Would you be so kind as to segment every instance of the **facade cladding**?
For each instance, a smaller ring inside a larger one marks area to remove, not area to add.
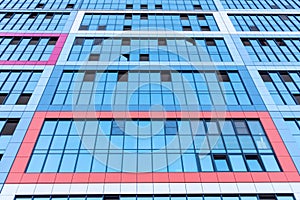
[[[0,0],[0,200],[300,200],[300,2],[295,0],[77,0]]]

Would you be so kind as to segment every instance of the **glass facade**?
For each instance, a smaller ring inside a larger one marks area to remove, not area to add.
[[[300,34],[300,0],[66,0],[0,0],[0,200],[300,200]]]

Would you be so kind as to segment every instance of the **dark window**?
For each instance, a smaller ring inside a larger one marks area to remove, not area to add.
[[[227,73],[227,72],[222,71],[220,72],[219,73],[218,77],[220,82],[230,82],[230,79]]]
[[[149,61],[149,54],[140,54],[140,61]]]
[[[300,105],[300,94],[293,94],[295,100],[297,105]]]
[[[188,15],[184,14],[181,14],[180,17],[181,20],[188,20],[189,18],[188,19]]]
[[[132,14],[125,14],[125,19],[132,19]]]
[[[263,46],[268,46],[268,44],[266,40],[264,39],[259,39],[260,44]]]
[[[281,72],[280,74],[282,79],[283,79],[284,82],[293,82],[292,78],[290,76],[287,72]]]
[[[201,14],[203,15],[197,15],[198,20],[206,20],[205,15]]]
[[[118,81],[121,82],[128,82],[128,71],[119,71],[118,74]]]
[[[93,45],[95,46],[96,45],[101,45],[103,40],[102,38],[98,38],[94,39]]]
[[[209,26],[201,26],[201,31],[210,31],[210,30]]]
[[[158,45],[161,46],[166,46],[167,44],[167,40],[164,38],[158,38]]]
[[[67,4],[66,8],[69,9],[70,9],[74,8],[74,4]]]
[[[84,38],[76,38],[74,42],[74,45],[83,45],[84,41]]]
[[[16,45],[20,42],[20,38],[15,38],[11,40],[10,45]]]
[[[89,57],[89,61],[99,61],[100,55],[101,54],[90,54]]]
[[[46,5],[44,4],[41,3],[37,4],[36,8],[42,8]]]
[[[79,30],[88,30],[88,27],[90,26],[86,25],[80,25]]]
[[[280,46],[286,46],[285,42],[281,39],[277,39],[275,40],[279,47]]]
[[[130,46],[131,41],[130,38],[123,38],[122,41],[122,45],[125,46]]]
[[[251,46],[251,44],[249,40],[247,39],[242,39],[242,42],[244,46]]]
[[[216,46],[216,44],[214,40],[212,39],[206,39],[206,45],[209,46]]]
[[[133,4],[126,4],[126,9],[133,9]]]
[[[37,45],[39,41],[39,38],[32,38],[29,43],[29,45]]]
[[[276,200],[276,199],[275,195],[271,194],[260,194],[259,197],[260,200]]]
[[[155,9],[162,9],[162,5],[160,4],[156,4],[155,7]]]
[[[48,19],[52,19],[54,15],[53,13],[47,13],[45,18]]]
[[[146,4],[141,4],[140,7],[142,9],[148,9],[148,5]]]
[[[253,25],[251,27],[250,25],[250,30],[253,31],[258,31],[260,30],[256,27],[258,26]]]
[[[55,45],[57,41],[57,38],[52,38],[48,41],[47,45]]]
[[[250,172],[251,171],[263,171],[263,169],[260,161],[257,155],[245,155],[246,161]]]
[[[126,61],[129,61],[130,55],[128,54],[122,54],[122,57],[124,57],[128,60]]]
[[[83,81],[89,82],[93,82],[95,80],[96,72],[94,71],[88,71],[86,72],[85,72],[84,76]]]
[[[264,82],[272,82],[272,80],[268,73],[266,72],[261,72],[260,74]]]
[[[281,9],[276,5],[271,5],[270,7],[273,9]]]
[[[213,155],[213,158],[215,163],[216,171],[230,171],[229,163],[228,162],[227,155]]]
[[[19,98],[16,103],[18,105],[27,105],[30,99],[31,95],[32,94],[21,94]]]
[[[141,20],[147,20],[148,19],[148,15],[146,14],[141,14],[140,17]]]
[[[0,105],[3,105],[5,102],[5,100],[8,94],[0,94]]]
[[[294,9],[294,7],[290,5],[285,5],[285,8],[290,9]]]
[[[97,30],[106,30],[106,26],[104,25],[99,25],[97,28]]]
[[[119,196],[105,195],[103,198],[103,200],[119,200]]]
[[[127,25],[128,26],[124,26],[123,29],[125,31],[131,30],[131,26]]]
[[[289,20],[288,15],[279,15],[279,16],[281,19],[282,20]]]
[[[195,11],[196,10],[202,10],[202,9],[201,5],[193,5]]]
[[[169,71],[162,71],[161,74],[161,81],[164,82],[171,82],[172,81],[171,78],[171,72]]]
[[[19,120],[17,119],[8,119],[1,131],[1,134],[0,135],[13,135],[14,132],[18,124]]]
[[[0,162],[3,156],[3,154],[0,154]]]
[[[194,46],[196,46],[196,41],[192,38],[187,38],[186,41],[190,43]]]
[[[183,26],[183,31],[192,31],[192,30],[191,26]]]
[[[37,16],[37,14],[35,13],[31,13],[28,18],[31,19],[35,19]]]
[[[13,15],[13,13],[8,13],[3,17],[6,18],[11,18]]]

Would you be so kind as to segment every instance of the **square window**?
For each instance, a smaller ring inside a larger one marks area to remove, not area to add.
[[[249,27],[251,31],[258,31],[260,30],[256,27],[258,26],[253,25]]]
[[[76,5],[73,4],[67,4],[66,8],[69,9],[75,8],[73,7]]]
[[[29,43],[29,45],[37,45],[39,41],[40,38],[38,38],[34,37],[33,39],[32,37]]]
[[[133,9],[133,4],[126,4],[126,9]]]
[[[99,25],[97,28],[97,30],[106,30],[106,26],[104,25]]]
[[[195,11],[196,10],[202,10],[202,9],[201,5],[193,5]]]
[[[86,25],[80,25],[79,30],[88,30],[88,27],[90,26]]]
[[[8,95],[9,94],[0,94],[0,105],[3,105],[5,102],[5,100]]]
[[[281,39],[277,39],[275,40],[278,46],[286,46],[285,42]]]
[[[236,129],[236,133],[239,134],[249,134],[249,131],[247,126],[245,120],[234,120],[234,125]]]
[[[210,30],[209,26],[201,26],[201,31],[210,31]]]
[[[227,72],[222,71],[220,72],[216,72],[219,73],[218,76],[219,81],[222,82],[230,82],[230,79],[227,73]]]
[[[251,44],[249,40],[247,39],[242,39],[242,42],[244,46],[251,46]]]
[[[89,61],[99,61],[100,55],[101,54],[90,54],[89,57]]]
[[[264,82],[272,82],[272,80],[268,73],[266,72],[261,72],[260,74]]]
[[[293,96],[295,100],[297,105],[300,105],[300,94],[293,94]]]
[[[205,15],[203,14],[199,15],[197,15],[197,19],[200,20],[206,20]]]
[[[167,44],[167,42],[166,38],[158,38],[158,46],[166,46]]]
[[[132,14],[125,14],[125,19],[132,19]]]
[[[162,5],[160,4],[155,4],[155,9],[162,9]]]
[[[149,54],[140,54],[140,59],[138,60],[143,61],[149,61]]]
[[[45,17],[47,19],[52,19],[54,15],[53,13],[47,13]]]
[[[20,119],[8,119],[1,131],[0,134],[1,135],[13,135],[14,132],[18,124],[19,120]]]
[[[16,103],[16,105],[27,105],[30,99],[31,95],[32,94],[21,94],[19,98]]]
[[[119,71],[118,74],[118,81],[121,82],[128,82],[128,71]]]
[[[206,45],[209,46],[216,46],[216,44],[214,40],[212,39],[206,39]]]
[[[43,7],[44,9],[45,4],[41,3],[37,4],[36,8],[42,9]]]
[[[192,30],[191,26],[183,26],[183,31],[192,31]]]
[[[130,46],[131,42],[130,38],[122,38],[122,45],[125,46]]]
[[[181,20],[188,20],[189,18],[188,19],[188,15],[184,14],[181,14],[180,17]]]
[[[292,78],[290,76],[287,72],[281,72],[280,74],[282,79],[283,79],[284,82],[293,82]]]
[[[74,42],[74,45],[83,45],[84,41],[84,38],[76,38]]]
[[[171,72],[169,71],[162,71],[161,74],[161,81],[164,82],[171,82],[172,81],[171,78]]]
[[[148,20],[148,14],[141,14],[140,17],[141,20]]]
[[[58,38],[52,38],[48,41],[47,45],[56,45],[57,39]]]
[[[263,46],[269,46],[266,40],[264,39],[259,39],[259,43]]]
[[[142,9],[148,9],[148,5],[146,4],[141,4],[140,7]]]
[[[83,81],[89,82],[93,82],[95,80],[96,72],[94,71],[88,71],[86,72],[85,72],[84,76]]]
[[[128,31],[131,30],[131,26],[127,25],[126,24],[123,28],[124,31]]]

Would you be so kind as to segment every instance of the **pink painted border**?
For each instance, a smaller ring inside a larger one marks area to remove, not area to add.
[[[51,34],[45,33],[47,34],[35,33],[0,33],[0,35],[1,37],[6,36],[10,36],[10,37],[14,36],[25,37],[58,37],[58,40],[48,61],[0,61],[0,64],[3,65],[55,65],[62,50],[64,44],[68,35],[69,34]]]

